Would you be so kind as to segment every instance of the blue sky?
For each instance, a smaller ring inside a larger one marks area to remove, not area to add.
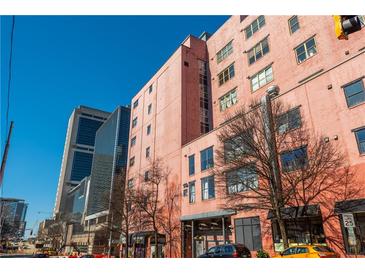
[[[204,31],[213,33],[228,17],[224,16],[70,16],[16,16],[13,55],[13,77],[11,87],[10,120],[14,120],[14,127],[3,186],[3,196],[8,197],[24,198],[29,204],[27,219],[29,229],[50,214],[37,212],[51,212],[53,209],[68,120],[73,108],[79,105],[85,105],[109,111],[113,110],[116,106],[129,104],[132,97],[171,55],[188,34],[199,35]],[[1,17],[1,155],[5,144],[5,115],[10,37],[11,25],[11,17]]]

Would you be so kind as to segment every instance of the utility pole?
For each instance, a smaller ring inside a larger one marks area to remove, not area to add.
[[[11,120],[10,128],[8,134],[6,143],[3,156],[2,159],[0,171],[0,188],[1,188],[3,180],[5,169],[6,162],[10,145],[10,140],[13,127],[14,122],[12,121]]]
[[[113,228],[113,212],[111,212],[111,219],[109,227],[110,231],[109,232],[109,239],[108,243],[109,241],[108,248],[108,256],[110,259],[111,253],[112,242]]]

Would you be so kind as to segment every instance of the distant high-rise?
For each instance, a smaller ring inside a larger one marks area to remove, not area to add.
[[[21,199],[9,198],[0,198],[0,238],[20,238],[24,236],[25,229],[26,225],[25,218],[28,206],[28,205],[25,201]]]
[[[66,209],[67,194],[70,189],[78,185],[82,179],[90,175],[93,157],[95,138],[96,132],[111,113],[83,106],[80,106],[74,110],[69,119],[60,174],[54,211],[55,216],[60,213],[64,213]]]
[[[95,143],[94,159],[93,160],[87,206],[86,210],[87,220],[93,219],[98,216],[108,214],[110,193],[112,189],[113,183],[117,176],[120,172],[122,167],[126,167],[128,152],[129,124],[130,124],[130,107],[118,107],[110,116],[106,122],[100,127],[96,134]]]

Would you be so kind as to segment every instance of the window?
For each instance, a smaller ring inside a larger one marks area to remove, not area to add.
[[[153,89],[153,85],[151,84],[149,87],[149,93],[152,93]]]
[[[220,72],[218,76],[219,82],[219,86],[221,86],[222,85],[235,76],[234,66],[233,62],[231,65],[226,68],[221,72]]]
[[[272,67],[270,64],[270,66],[264,69],[253,76],[251,78],[251,87],[252,91],[255,91],[261,87],[265,85],[273,80],[273,74]]]
[[[189,182],[189,203],[195,203],[195,181],[191,181],[193,182]]]
[[[131,157],[129,161],[129,165],[130,167],[134,165],[135,161],[135,157],[133,157],[135,156]]]
[[[252,22],[249,26],[245,28],[245,31],[246,39],[250,38],[251,36],[265,25],[265,17],[262,15],[260,16]]]
[[[288,22],[289,24],[289,29],[291,34],[292,34],[297,31],[300,27],[299,23],[298,18],[297,16],[294,16],[290,18]]]
[[[276,120],[277,131],[281,134],[285,133],[287,131],[299,128],[301,125],[301,118],[300,111],[299,107],[292,109],[285,113],[278,116]]]
[[[147,135],[150,135],[151,131],[151,125],[148,125],[147,128]]]
[[[229,139],[224,142],[224,148],[225,158],[226,162],[229,162],[233,160],[242,156],[245,157],[245,156],[249,156],[250,151],[252,148],[253,143],[254,145],[254,137],[251,129],[246,132],[244,132],[240,135],[235,136]]]
[[[269,52],[269,49],[268,38],[266,38],[260,42],[253,47],[253,48],[248,51],[248,61],[250,65],[254,63],[258,60],[263,56]]]
[[[296,250],[296,254],[302,254],[309,253],[308,248],[302,247],[297,247]]]
[[[260,221],[259,217],[251,217],[249,218],[243,218],[235,219],[234,224],[235,222],[235,237],[236,237],[235,241],[236,243],[245,245],[248,249],[252,251],[261,249],[262,247],[261,234]]]
[[[128,188],[133,188],[134,184],[134,182],[133,178],[131,179],[129,179],[128,182]]]
[[[258,179],[256,169],[254,165],[250,166],[227,172],[227,188],[228,194],[231,194],[245,191],[249,191],[253,189],[257,189],[258,185]]]
[[[131,147],[133,147],[136,143],[136,136],[134,136],[131,140]]]
[[[201,163],[201,171],[203,171],[207,169],[211,168],[214,166],[213,151],[213,147],[210,147],[206,149],[201,151],[200,153]]]
[[[152,108],[152,104],[149,104],[148,107],[148,114],[151,114]]]
[[[232,41],[230,42],[220,50],[217,54],[217,63],[219,63],[225,59],[233,52]]]
[[[96,132],[100,127],[103,123],[102,121],[95,120],[87,118],[81,117],[79,119],[78,129],[77,132],[76,143],[79,144],[91,146],[94,146],[95,142],[95,138]]]
[[[317,53],[315,41],[314,37],[313,37],[296,47],[295,49],[297,61],[299,64],[311,57]]]
[[[184,188],[183,191],[183,197],[187,197],[188,195],[188,188]]]
[[[138,100],[139,102],[138,98],[133,104],[133,109],[135,109],[138,105]]]
[[[283,256],[287,256],[296,254],[296,248],[294,247],[293,247],[286,249],[282,254]]]
[[[190,176],[194,174],[195,174],[195,155],[191,155],[188,157],[189,165],[189,174]]]
[[[223,111],[228,108],[237,103],[237,90],[235,87],[234,89],[230,91],[224,95],[219,99],[220,105],[220,111]]]
[[[91,172],[92,162],[93,158],[93,154],[92,153],[88,153],[76,151],[75,150],[74,154],[71,173],[71,178],[69,178],[73,181],[80,181],[87,176],[89,176]]]
[[[356,81],[351,83],[344,86],[344,90],[348,107],[351,107],[359,104],[365,101],[365,91],[363,81],[362,79]]]
[[[209,176],[201,179],[202,200],[206,200],[210,199],[215,198],[215,191],[214,180],[214,176]]]
[[[145,171],[144,176],[144,180],[145,182],[149,180],[149,171]]]
[[[286,172],[294,171],[305,167],[307,163],[307,151],[306,147],[302,147],[297,149],[287,152],[281,154],[281,162],[283,171]]]
[[[355,132],[356,137],[357,141],[360,154],[365,154],[365,128],[361,128],[363,129],[360,129],[356,131]]]
[[[150,157],[150,147],[147,147],[146,150],[146,154],[145,152],[146,158]]]
[[[135,117],[132,121],[132,128],[136,127],[137,125],[137,118],[139,117]]]

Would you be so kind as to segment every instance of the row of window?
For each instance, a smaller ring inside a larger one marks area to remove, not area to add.
[[[203,171],[213,167],[214,166],[213,147],[210,147],[205,149],[200,152],[201,167],[201,171]],[[193,154],[188,157],[189,169],[189,174],[190,176],[195,174],[195,155]]]
[[[201,179],[201,199],[204,200],[214,199],[215,197],[215,191],[214,176],[209,176]],[[195,203],[196,199],[196,190],[195,181],[189,182],[188,189],[184,189],[183,197],[189,195],[189,203]]]
[[[139,99],[136,99],[136,101],[134,101],[133,105],[133,109],[137,108],[139,103]],[[149,93],[151,94],[153,90],[153,85],[151,84],[148,89]]]
[[[135,117],[132,121],[132,128],[136,127],[137,126],[138,118],[139,117]],[[152,112],[152,103],[148,105],[147,113],[149,116]]]

